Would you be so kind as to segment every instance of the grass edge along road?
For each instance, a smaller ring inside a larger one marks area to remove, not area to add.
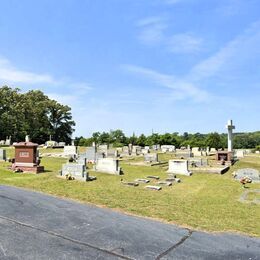
[[[255,236],[260,236],[260,205],[253,203],[243,203],[238,200],[245,190],[243,189],[238,181],[234,181],[231,174],[235,169],[251,167],[260,170],[260,157],[246,157],[238,162],[224,175],[201,173],[196,173],[190,177],[183,176],[179,175],[182,181],[180,184],[175,184],[171,187],[165,187],[159,192],[144,189],[145,184],[140,184],[139,187],[129,187],[121,184],[121,178],[126,181],[132,181],[136,178],[144,178],[148,175],[158,175],[161,179],[165,179],[167,175],[164,169],[157,166],[150,167],[144,166],[135,166],[129,165],[127,161],[120,162],[125,175],[117,176],[106,174],[90,172],[90,175],[96,175],[98,180],[90,182],[68,181],[57,177],[62,164],[66,162],[66,159],[48,157],[44,157],[41,162],[45,166],[46,172],[38,175],[32,174],[24,174],[14,173],[6,168],[10,163],[0,162],[0,184],[15,186],[42,192],[61,197],[76,200],[85,203],[89,203],[118,210],[130,214],[152,218],[199,230],[220,232],[225,231],[237,232]],[[249,189],[260,189],[260,184],[249,184]],[[152,180],[151,185],[156,184],[156,180]]]

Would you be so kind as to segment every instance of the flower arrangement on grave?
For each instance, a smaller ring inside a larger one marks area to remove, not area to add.
[[[67,180],[75,180],[75,179],[71,174],[67,174],[65,175],[66,179]]]
[[[242,184],[243,188],[247,188],[244,186],[248,183],[251,183],[252,181],[252,179],[247,176],[244,177],[240,179],[240,183]]]

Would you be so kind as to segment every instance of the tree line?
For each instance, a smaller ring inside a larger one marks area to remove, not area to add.
[[[53,140],[69,143],[71,142],[71,137],[74,130],[75,123],[72,119],[71,109],[69,106],[63,105],[54,100],[51,99],[42,92],[38,90],[32,90],[25,93],[21,93],[20,89],[17,88],[13,89],[7,86],[0,87],[0,140],[5,140],[6,136],[11,136],[13,142],[16,141],[23,141],[26,135],[29,135],[32,141],[39,143],[45,143],[51,135]]]
[[[162,134],[154,133],[150,135],[146,135],[142,134],[137,137],[134,133],[132,136],[128,137],[124,134],[122,130],[118,129],[116,130],[112,130],[109,132],[94,132],[91,137],[87,138],[81,136],[75,138],[75,144],[81,146],[91,146],[94,141],[97,144],[113,144],[113,146],[118,147],[126,145],[130,143],[134,145],[145,146],[151,146],[156,144],[165,145],[174,145],[178,148],[184,146],[199,147],[204,148],[209,147],[213,147],[217,149],[223,148],[227,148],[227,133],[222,133],[220,134],[215,132],[206,134],[197,133],[193,134],[187,132],[180,134],[176,132],[172,133],[168,133]],[[256,148],[260,143],[260,131],[255,132],[245,133],[234,133],[233,140],[233,147],[236,149]]]

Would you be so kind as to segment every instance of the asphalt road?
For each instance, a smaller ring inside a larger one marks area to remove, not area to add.
[[[260,259],[260,239],[228,233],[214,234],[199,232],[139,217],[130,216],[107,209],[100,208],[50,196],[43,194],[6,186],[0,186],[0,259],[21,259],[25,260],[30,259],[36,260],[41,259],[155,259]]]

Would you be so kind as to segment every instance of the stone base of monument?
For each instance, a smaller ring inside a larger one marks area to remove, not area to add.
[[[234,152],[224,151],[218,151],[215,156],[216,160],[217,161],[221,162],[223,161],[226,163],[224,164],[233,165],[237,160],[234,155]]]
[[[26,166],[20,166],[20,165],[18,166],[14,165],[13,167],[12,165],[12,170],[16,171],[19,170],[26,173],[34,173],[38,174],[39,173],[44,172],[44,166],[30,166],[32,167]]]
[[[193,168],[193,171],[196,172],[211,173],[219,174],[223,174],[227,172],[229,170],[230,166],[226,165],[228,166],[219,167],[215,166],[211,167],[199,167]]]

